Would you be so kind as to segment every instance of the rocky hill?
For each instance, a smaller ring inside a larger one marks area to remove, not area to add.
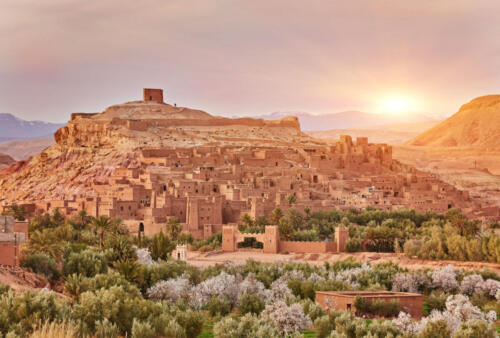
[[[182,107],[176,107],[163,103],[137,101],[112,106],[97,114],[76,113],[71,115],[71,120],[53,135],[56,143],[31,158],[14,163],[0,173],[0,195],[3,200],[28,200],[57,199],[73,194],[77,195],[88,193],[92,184],[106,182],[116,167],[131,168],[140,166],[138,159],[141,150],[146,149],[166,147],[185,147],[226,145],[236,147],[251,146],[255,144],[262,146],[277,146],[289,144],[314,144],[318,141],[301,132],[297,118],[289,117],[274,121],[246,118],[232,119],[213,116],[205,112]]]
[[[462,106],[458,112],[446,120],[416,137],[406,144],[414,146],[451,147],[466,147],[471,146],[483,148],[500,148],[500,95],[489,95],[476,98]]]
[[[13,158],[8,155],[1,153],[0,154],[0,169],[2,169],[14,162],[15,162]]]

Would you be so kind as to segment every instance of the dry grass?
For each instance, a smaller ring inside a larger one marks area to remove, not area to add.
[[[34,331],[30,338],[77,338],[77,331],[75,327],[69,323],[65,322],[61,323],[51,322],[46,322],[35,331]]]

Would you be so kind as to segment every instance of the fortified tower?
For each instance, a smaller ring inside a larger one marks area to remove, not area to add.
[[[143,101],[148,102],[152,102],[163,103],[163,91],[162,89],[158,89],[144,88],[143,91]]]

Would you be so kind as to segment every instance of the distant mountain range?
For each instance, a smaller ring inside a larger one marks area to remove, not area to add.
[[[377,126],[389,125],[401,123],[416,123],[433,121],[434,119],[422,114],[417,113],[396,115],[394,114],[376,114],[357,111],[344,111],[346,112],[331,113],[318,115],[302,112],[276,112],[266,115],[256,116],[256,118],[261,118],[268,120],[280,119],[286,116],[295,116],[299,118],[301,129],[305,131],[312,131],[338,129],[362,129],[371,128]]]
[[[52,136],[55,131],[60,128],[63,124],[52,123],[40,121],[28,121],[18,118],[11,114],[0,113],[0,142],[3,142],[15,139],[34,139],[44,137]]]

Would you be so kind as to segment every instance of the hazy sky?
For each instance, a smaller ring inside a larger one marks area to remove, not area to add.
[[[477,96],[500,92],[500,0],[345,1],[263,0],[192,1],[188,0],[0,0],[0,112],[12,113],[23,118],[65,122],[73,111],[95,112],[115,103],[139,99],[143,87],[165,88],[165,101],[222,115],[252,115],[281,111],[305,111],[317,114],[347,110],[380,112],[391,102],[402,100],[406,108],[437,115],[453,113],[464,103]]]

